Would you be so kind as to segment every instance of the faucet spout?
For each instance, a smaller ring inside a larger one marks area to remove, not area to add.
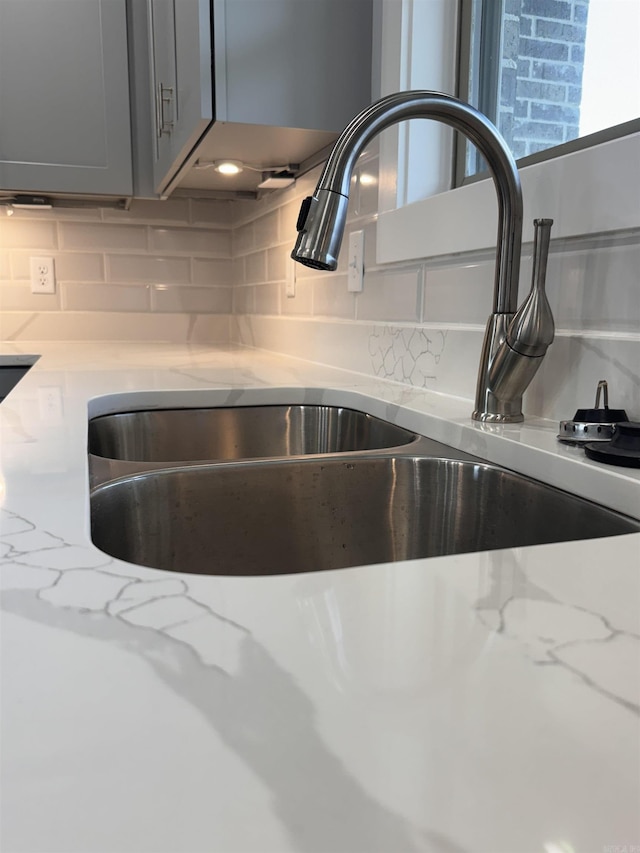
[[[474,419],[504,422],[522,421],[521,399],[503,399],[489,387],[490,368],[496,353],[504,341],[517,307],[522,231],[522,196],[519,177],[514,159],[501,136],[487,117],[465,102],[446,94],[423,90],[396,93],[385,97],[371,105],[354,118],[338,138],[325,165],[314,194],[303,201],[297,225],[298,238],[291,255],[294,260],[317,269],[334,270],[336,266],[345,225],[352,172],[358,157],[368,142],[383,130],[401,121],[418,118],[433,119],[453,127],[476,145],[486,161],[495,186],[498,204],[498,230],[492,313],[487,328],[479,372]]]
[[[426,90],[415,90],[389,95],[371,105],[354,118],[336,141],[319,180],[313,197],[304,203],[298,222],[299,237],[291,257],[303,264],[322,269],[335,269],[345,224],[351,176],[358,157],[367,144],[383,130],[401,121],[418,118],[438,120],[461,132],[477,146],[487,163],[493,178],[498,198],[498,237],[493,310],[497,313],[512,313],[516,311],[520,260],[522,223],[522,197],[518,173],[511,153],[493,125],[484,115],[468,104],[450,95]]]

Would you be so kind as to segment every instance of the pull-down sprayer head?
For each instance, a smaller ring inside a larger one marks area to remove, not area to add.
[[[498,235],[494,298],[494,312],[511,313],[516,311],[520,258],[522,219],[522,199],[519,179],[514,160],[503,139],[487,117],[465,102],[446,94],[423,90],[396,93],[385,97],[369,106],[351,121],[335,143],[319,180],[314,195],[304,200],[298,221],[298,238],[291,257],[300,263],[320,269],[335,269],[345,224],[351,177],[357,158],[368,143],[383,130],[401,121],[420,118],[440,121],[461,132],[478,147],[486,161],[493,178],[498,198]]]
[[[329,271],[336,269],[346,220],[348,198],[331,190],[323,189],[317,191],[316,195],[305,198],[302,204],[297,223],[299,235],[292,257],[301,264],[317,269]]]

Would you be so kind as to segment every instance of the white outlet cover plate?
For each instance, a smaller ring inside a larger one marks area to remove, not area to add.
[[[348,292],[361,292],[363,288],[364,266],[364,230],[359,230],[350,233],[348,247],[348,265],[347,286]]]
[[[56,289],[55,270],[53,257],[38,256],[30,258],[30,270],[31,292],[35,294],[54,294]]]

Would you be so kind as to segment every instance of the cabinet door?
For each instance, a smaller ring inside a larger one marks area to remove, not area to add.
[[[215,76],[216,120],[233,123],[340,132],[353,117],[370,103],[371,77],[372,10],[370,0],[214,0],[215,20]]]
[[[30,192],[64,192],[82,194],[131,195],[132,187],[126,17],[125,0],[0,0],[0,189]]]
[[[174,178],[191,151],[209,126],[212,119],[211,22],[210,0],[148,0],[152,65],[152,96],[155,106],[154,184],[157,192],[162,193]]]

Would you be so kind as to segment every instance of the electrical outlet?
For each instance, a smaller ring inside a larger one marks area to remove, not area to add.
[[[37,294],[54,294],[56,289],[54,261],[53,257],[30,257],[30,266],[31,292]]]
[[[348,251],[348,257],[347,290],[350,292],[361,292],[363,288],[364,268],[364,230],[353,231],[349,236]]]

